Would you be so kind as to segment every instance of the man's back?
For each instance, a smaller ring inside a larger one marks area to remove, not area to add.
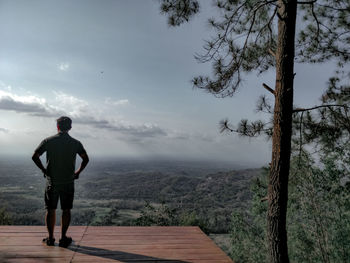
[[[62,211],[61,226],[61,238],[58,245],[62,247],[67,247],[72,243],[72,238],[65,235],[70,224],[71,214],[71,210],[73,206],[74,194],[74,180],[78,179],[80,174],[85,168],[89,161],[89,158],[82,144],[77,140],[69,136],[68,132],[72,127],[72,121],[69,117],[63,116],[57,119],[57,126],[58,134],[44,139],[36,149],[32,157],[32,159],[47,179],[48,183],[46,186],[44,195],[46,212],[45,221],[49,235],[42,240],[49,246],[55,246],[54,230],[56,219],[56,212],[58,201],[60,201]],[[82,162],[79,168],[75,172],[75,163],[77,153],[82,158]],[[40,156],[46,151],[47,165],[46,167],[41,163]]]
[[[76,160],[76,154],[81,154],[86,152],[81,142],[73,138],[66,132],[60,132],[53,136],[44,139],[35,151],[40,155],[46,151],[47,165],[47,178],[49,184],[63,184],[70,183],[74,181],[75,164]]]

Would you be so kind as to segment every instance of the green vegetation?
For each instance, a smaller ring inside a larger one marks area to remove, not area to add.
[[[350,262],[350,203],[349,164],[349,145],[343,147],[344,152],[334,152],[322,157],[317,165],[308,155],[294,157],[291,168],[291,175],[289,189],[289,196],[287,220],[288,241],[290,258],[292,262]],[[237,212],[233,214],[231,225],[232,248],[231,255],[236,262],[266,262],[266,222],[267,204],[265,200],[267,193],[267,184],[268,168],[263,175],[253,180],[252,189],[253,195],[250,210]]]
[[[157,207],[150,204],[146,202],[144,209],[142,209],[140,217],[135,220],[135,224],[141,226],[152,226],[150,225],[167,226],[175,225],[184,226],[199,226],[204,232],[208,233],[208,218],[205,219],[201,218],[194,212],[177,211],[176,209],[173,209],[163,203]]]
[[[12,221],[10,217],[4,208],[1,208],[0,211],[0,225],[9,225],[13,222]]]

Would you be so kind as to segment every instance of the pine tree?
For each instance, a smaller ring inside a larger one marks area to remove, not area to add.
[[[263,83],[263,87],[273,94],[275,99],[273,109],[273,128],[267,127],[260,121],[250,123],[243,121],[237,129],[230,128],[227,121],[222,121],[222,128],[234,130],[247,135],[255,135],[264,131],[272,136],[272,156],[268,186],[268,224],[267,229],[269,257],[271,262],[289,262],[287,244],[286,221],[288,194],[288,184],[291,150],[293,113],[308,112],[312,109],[293,109],[293,99],[294,61],[301,62],[318,63],[336,58],[339,68],[344,67],[349,62],[350,26],[349,16],[350,6],[349,0],[216,0],[215,4],[221,15],[217,18],[209,20],[210,25],[215,29],[216,35],[204,44],[205,54],[196,56],[199,62],[212,62],[214,72],[212,76],[198,76],[193,79],[193,85],[198,88],[203,89],[219,97],[232,96],[240,85],[243,75],[253,71],[262,73],[273,67],[277,70],[274,89]],[[172,26],[178,26],[190,20],[194,15],[200,11],[200,0],[161,0],[161,11],[168,16],[168,23]],[[297,13],[301,15],[303,20],[296,34],[296,23]]]

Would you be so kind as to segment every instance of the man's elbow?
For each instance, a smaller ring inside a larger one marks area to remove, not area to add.
[[[85,154],[83,158],[83,162],[87,164],[89,162],[89,158],[87,154]]]
[[[34,152],[32,156],[32,160],[34,161],[38,159],[39,157],[38,153],[36,152]]]

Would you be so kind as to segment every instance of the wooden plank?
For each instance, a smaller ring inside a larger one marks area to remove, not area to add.
[[[93,255],[98,256],[120,254],[127,253],[147,255],[151,256],[178,255],[204,254],[219,255],[225,256],[222,251],[214,249],[193,248],[185,249],[175,249],[171,248],[163,249],[156,249],[152,248],[142,249],[132,249],[116,250],[118,249],[111,250],[91,251],[87,251],[84,249],[78,249],[77,251],[68,249],[58,250],[59,249],[49,250],[35,248],[31,251],[27,250],[15,250],[1,251],[0,253],[5,255],[6,258],[10,257],[68,257],[68,256],[72,257],[74,253],[85,255]]]
[[[40,232],[47,233],[47,228],[44,226],[0,226],[0,233],[5,233],[12,232],[16,233],[31,232]],[[71,232],[81,232],[83,233],[86,229],[88,227],[84,226],[71,226],[68,231]],[[58,225],[56,226],[55,227],[55,232],[60,232],[60,226]]]
[[[122,229],[118,228],[117,229],[113,229],[113,231],[105,229],[92,229],[92,227],[88,227],[86,234],[97,234],[95,233],[104,234],[111,234],[115,235],[122,234],[122,235],[129,234],[151,234],[166,235],[170,234],[171,235],[192,234],[190,233],[197,234],[201,234],[201,230],[198,228],[186,230],[180,229],[170,229],[170,230],[162,228],[160,229],[153,229],[155,228],[148,229],[144,229],[142,228],[138,229],[126,227],[126,229]]]
[[[90,246],[101,245],[106,245],[110,244],[119,245],[125,244],[129,245],[142,244],[148,243],[146,244],[158,244],[161,242],[164,244],[186,244],[190,247],[192,243],[193,245],[193,240],[180,239],[176,240],[168,239],[170,240],[156,241],[158,240],[151,241],[145,240],[147,239],[131,240],[126,241],[124,240],[117,240],[109,241],[109,242],[105,240],[91,240],[85,241],[84,239],[79,243],[82,245]],[[208,246],[212,245],[210,241],[206,241],[200,240],[196,242],[202,245],[208,245]]]
[[[192,244],[189,247],[188,244],[136,244],[131,246],[126,244],[112,245],[111,244],[105,245],[94,245],[94,248],[97,248],[109,250],[115,250],[126,251],[130,249],[141,250],[147,250],[156,249],[160,250],[165,249],[181,249],[185,250],[190,249],[203,249],[221,251],[221,249],[215,246],[215,247],[211,246],[205,247],[201,244]],[[38,244],[34,245],[30,244],[32,245],[22,246],[6,245],[0,246],[0,252],[4,252],[23,251],[23,252],[30,251],[41,251],[44,249],[54,249],[63,250],[66,248],[61,248],[56,246],[54,247],[48,247],[43,244]]]
[[[220,255],[212,254],[203,254],[181,255],[168,255],[164,254],[152,255],[154,254],[149,255],[139,254],[126,253],[124,254],[116,254],[101,256],[89,255],[85,255],[75,254],[73,259],[77,260],[86,259],[92,256],[96,258],[102,258],[113,259],[123,261],[151,261],[164,260],[162,261],[171,260],[191,261],[194,260],[214,260],[220,258]],[[226,258],[221,258],[224,259]]]
[[[147,232],[139,231],[141,232],[134,231],[126,232],[112,231],[114,232],[108,231],[110,232],[104,231],[99,231],[93,232],[89,231],[84,234],[88,235],[113,236],[132,236],[136,235],[149,236],[175,236],[190,235],[188,234],[195,236],[202,235],[201,233],[193,232],[194,233],[182,232]]]
[[[178,232],[178,231],[183,232],[201,232],[200,228],[198,227],[179,227],[153,226],[112,226],[113,227],[113,231],[123,231],[128,232],[133,231],[140,232],[144,231],[149,232],[157,231],[158,232],[165,231],[169,232],[173,231]],[[88,226],[88,231],[107,231],[107,232],[111,231],[111,226],[107,227],[105,226]],[[76,226],[71,226],[74,227]]]
[[[200,228],[198,227],[194,227],[190,226],[186,227],[180,227],[172,226],[174,227],[158,226],[113,226],[113,231],[123,231],[128,232],[133,231],[140,232],[144,231],[149,232],[157,231],[158,232],[165,231],[169,232],[173,231],[178,232],[178,231],[183,232],[201,232]],[[111,231],[111,226],[108,227],[104,226],[88,226],[88,231],[107,231],[107,232]]]
[[[43,238],[47,236],[49,234],[46,232],[9,232],[3,233],[5,232],[0,232],[0,237],[43,237]],[[83,233],[84,232],[72,232],[68,231],[67,235],[74,237],[82,237]],[[60,231],[55,231],[54,234],[57,238],[60,237],[61,233]]]
[[[38,236],[40,237],[34,236],[26,236],[22,237],[0,237],[0,247],[4,245],[24,246],[36,244],[38,245],[42,245],[43,243],[42,241],[45,236]],[[73,236],[73,240],[78,241],[82,240],[81,239],[81,236]],[[56,242],[58,245],[59,238],[56,238]]]
[[[94,248],[98,248],[110,250],[115,250],[119,249],[123,251],[131,248],[140,249],[182,249],[199,248],[203,248],[208,249],[206,248],[211,248],[222,251],[219,247],[215,246],[205,246],[202,244],[191,244],[190,246],[187,244],[176,244],[178,243],[172,244],[157,243],[155,244],[143,243],[141,244],[135,244],[131,246],[127,244],[110,244],[94,245]]]
[[[95,240],[104,240],[106,241],[119,239],[120,240],[159,240],[159,241],[172,239],[173,240],[192,240],[193,242],[200,241],[209,241],[210,239],[201,235],[184,235],[186,234],[180,235],[168,236],[162,235],[138,235],[140,234],[134,235],[91,235],[85,234],[84,236],[84,240],[94,241]],[[12,238],[8,236],[7,238]],[[2,237],[0,237],[0,241]]]
[[[99,250],[89,250],[82,248],[78,248],[76,251],[77,254],[86,254],[90,255],[90,254],[102,256],[105,255],[112,255],[130,253],[135,254],[139,254],[151,256],[167,255],[171,256],[172,255],[186,255],[197,254],[224,255],[222,251],[217,250],[213,249],[197,248],[198,249],[193,248],[183,249],[130,249],[132,248],[122,251],[124,250],[107,250],[103,249]]]
[[[49,263],[67,263],[71,262],[71,258],[63,259],[65,258],[11,258],[7,259],[3,259],[5,260],[0,262],[7,263]],[[0,259],[1,260],[1,257]]]
[[[109,262],[118,263],[125,263],[125,261],[121,261],[113,259],[103,259],[96,257],[91,257],[82,259],[77,259],[73,258],[71,262],[72,263],[91,263],[89,262],[95,263],[99,262],[100,263],[105,263]],[[162,262],[158,262],[156,263],[160,263]],[[165,262],[168,263],[170,262]],[[133,263],[132,261],[131,263]],[[139,261],[138,263],[140,263]]]
[[[121,263],[120,262],[126,263],[124,262],[133,263],[139,263],[141,262],[148,263],[152,262],[157,263],[232,263],[232,260],[228,259],[224,259],[204,260],[198,260],[194,259],[190,261],[170,260],[164,261],[166,260],[148,261],[142,261],[138,260],[134,261],[130,260],[125,260],[121,261],[113,259],[105,259],[94,257],[89,257],[91,258],[77,259],[73,258],[72,263],[88,263],[93,262],[91,263],[102,262],[104,263],[107,262]]]
[[[193,259],[189,262],[194,263],[233,263],[231,259],[229,258],[225,259],[213,259],[215,260],[207,259]]]
[[[91,258],[88,258],[84,259],[74,259],[70,262],[75,263],[88,263],[93,262],[91,263],[101,262],[105,263],[106,262],[123,263],[127,262],[130,263],[141,263],[139,262],[150,263],[152,262],[157,263],[232,263],[232,261],[230,260],[216,260],[218,259],[212,260],[193,260],[189,261],[171,260],[165,261],[161,260],[153,261],[140,261],[138,260],[134,261],[130,260],[126,261],[125,260],[121,261],[113,259],[101,259]]]
[[[27,252],[44,251],[47,253],[52,253],[50,252],[55,250],[60,251],[64,251],[67,249],[59,247],[57,243],[56,245],[56,246],[47,246],[44,244],[35,244],[37,245],[30,244],[32,245],[24,246],[14,246],[8,245],[0,246],[0,252],[2,253],[9,252],[7,253],[15,252],[19,252],[17,251],[23,252]]]
[[[4,255],[4,258],[72,258],[72,257],[75,252],[70,250],[67,250],[63,251],[53,251],[25,252],[8,253]]]
[[[32,239],[41,240],[49,235],[46,233],[8,233],[8,235],[0,235],[0,246],[3,245],[2,241],[8,239],[27,239],[31,238]],[[79,240],[83,237],[83,233],[67,233],[75,240]],[[55,233],[55,235],[54,235],[57,242],[61,237],[61,233]]]
[[[26,253],[22,253],[8,254],[4,256],[5,259],[10,258],[51,258],[56,258],[71,259],[74,253],[61,254],[50,252],[51,253],[35,252],[32,253],[28,252]]]

